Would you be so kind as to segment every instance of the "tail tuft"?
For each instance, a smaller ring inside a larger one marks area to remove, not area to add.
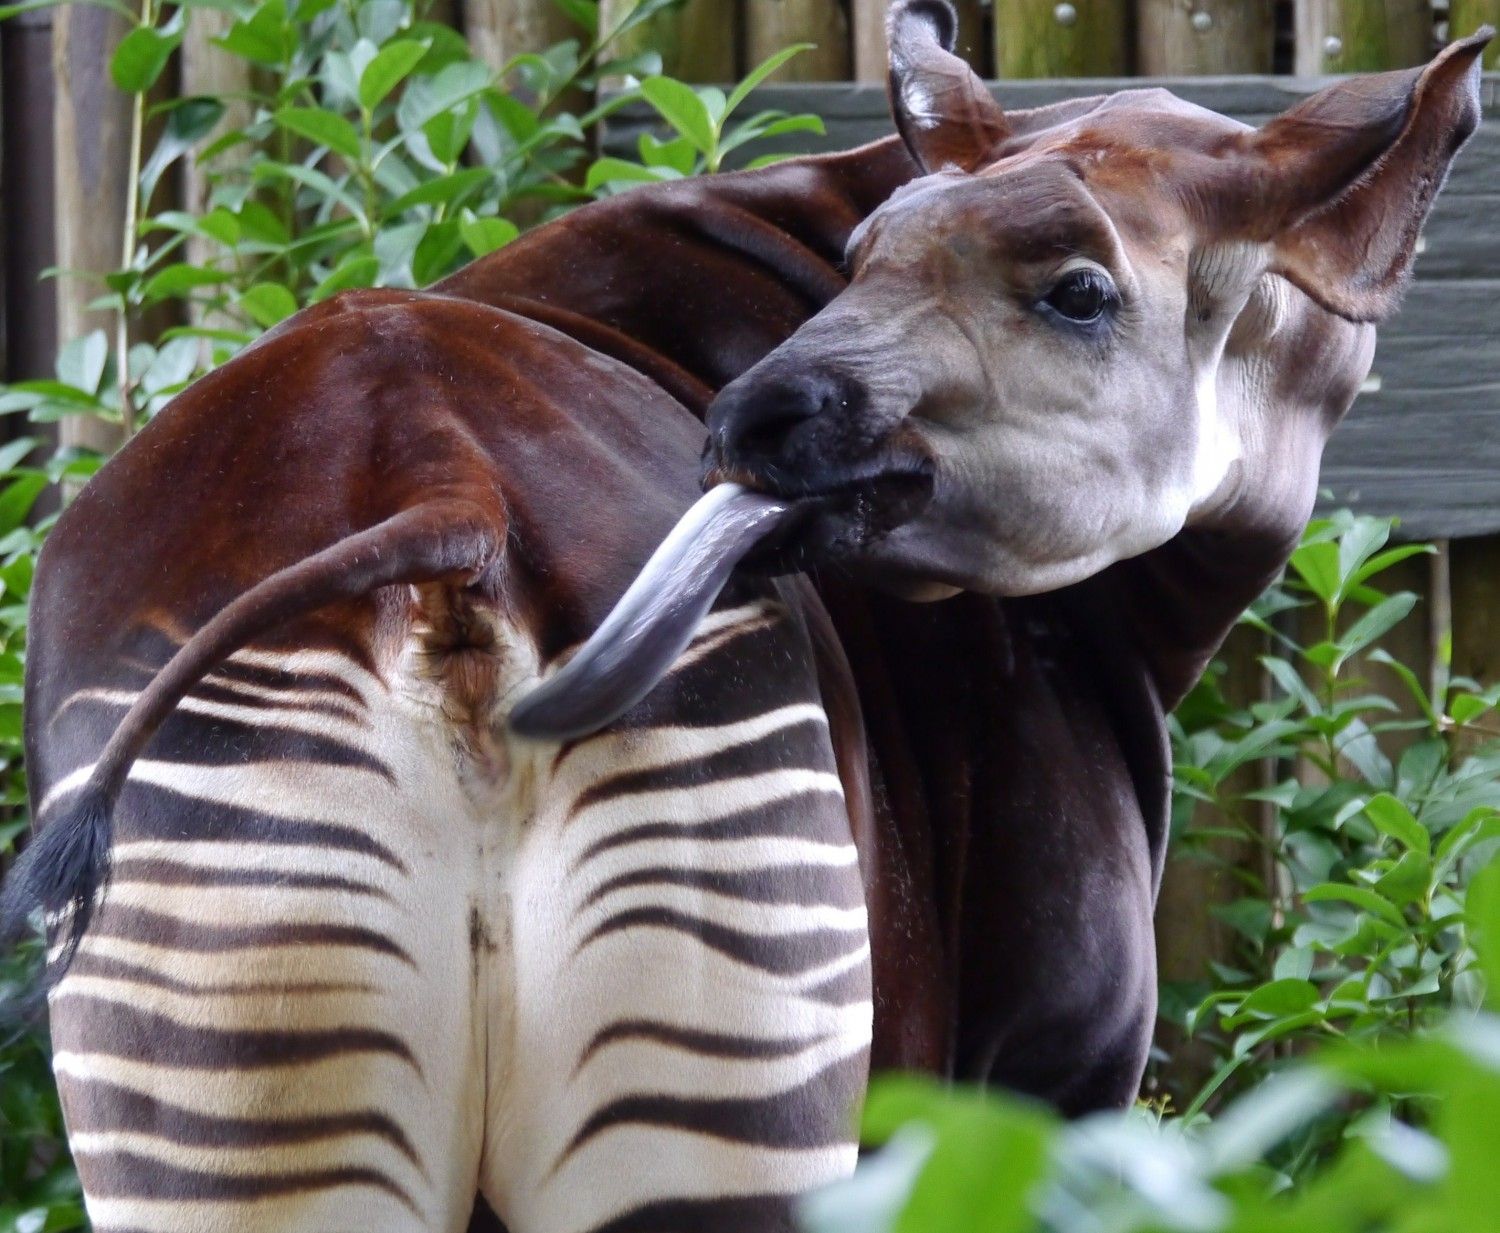
[[[113,792],[92,782],[86,784],[75,801],[39,831],[17,861],[0,889],[0,942],[12,942],[25,934],[31,914],[39,909],[43,912],[50,944],[61,947],[48,969],[45,987],[51,987],[66,971],[89,924],[99,892],[108,880],[112,826],[111,813]]]

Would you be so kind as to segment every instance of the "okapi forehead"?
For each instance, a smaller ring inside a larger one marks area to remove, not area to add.
[[[1024,151],[1070,144],[1106,144],[1124,150],[1210,149],[1252,130],[1248,124],[1182,99],[1160,86],[1122,91],[1010,115],[1013,121],[1011,136],[996,150],[992,164]]]
[[[1131,200],[1107,208],[1064,152],[1045,150],[1018,154],[977,174],[941,173],[925,177],[898,191],[850,237],[849,251],[852,266],[855,257],[902,266],[940,248],[950,249],[964,262],[981,253],[1004,262],[1030,263],[1078,253],[1109,264],[1116,255],[1121,237],[1115,214],[1134,232],[1147,228],[1143,239],[1159,240],[1160,208],[1139,208]]]
[[[1083,249],[1102,257],[1119,231],[1148,243],[1167,243],[1189,220],[1179,207],[1205,169],[1203,159],[1228,156],[1250,126],[1182,99],[1159,87],[1071,101],[1011,115],[1012,133],[985,166],[970,174],[950,169],[919,178],[898,189],[849,239],[851,253],[898,218],[923,227],[942,227],[945,220],[978,236],[1003,238],[1005,248],[1031,257],[1055,249]]]

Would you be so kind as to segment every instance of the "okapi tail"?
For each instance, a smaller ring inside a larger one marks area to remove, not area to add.
[[[68,968],[92,916],[97,897],[108,881],[114,804],[132,765],[172,710],[205,674],[235,651],[290,620],[389,585],[431,582],[462,576],[477,582],[498,558],[504,543],[503,519],[475,502],[449,498],[412,507],[271,575],[229,603],[181,647],[138,696],[105,745],[86,782],[61,804],[17,861],[0,892],[0,941],[19,937],[31,912],[39,907],[58,932],[51,940],[57,949],[43,988],[52,986]]]

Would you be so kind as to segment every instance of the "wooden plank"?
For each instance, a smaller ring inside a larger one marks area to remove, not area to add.
[[[0,106],[9,116],[26,116],[26,123],[10,123],[4,136],[3,157],[6,173],[6,218],[2,256],[7,270],[8,321],[7,374],[9,380],[52,376],[56,344],[56,280],[41,277],[44,269],[56,264],[53,209],[53,137],[54,85],[51,60],[53,12],[46,9],[18,13],[0,25],[0,51],[6,68]]]
[[[186,25],[179,55],[182,95],[213,95],[225,103],[225,113],[207,141],[215,140],[225,133],[246,129],[254,117],[248,95],[253,83],[250,63],[221,49],[212,41],[225,35],[236,19],[231,12],[203,7],[185,9]],[[205,214],[210,193],[208,174],[195,158],[185,159],[181,176],[182,208],[195,215]],[[235,328],[238,324],[229,313],[205,313],[200,306],[190,305],[188,309],[192,322],[210,328]],[[219,155],[213,164],[219,169],[248,163],[253,146],[244,142]],[[204,264],[217,249],[201,237],[191,235],[187,242],[187,259],[194,264]]]
[[[55,180],[54,214],[58,265],[65,269],[100,273],[115,270],[120,264],[127,197],[130,106],[127,96],[116,90],[107,72],[110,55],[127,27],[122,19],[106,9],[69,4],[55,10],[53,60],[56,85],[54,118]],[[102,327],[114,345],[114,314],[87,307],[103,290],[96,276],[63,276],[57,290],[58,338],[65,343]],[[59,443],[109,451],[120,443],[120,429],[92,417],[70,416],[59,423]]]
[[[753,67],[784,47],[803,42],[814,44],[813,48],[793,58],[777,75],[781,81],[840,81],[851,77],[852,67],[849,25],[842,6],[835,0],[749,0],[744,17],[746,69]]]
[[[577,29],[551,0],[462,0],[463,28],[476,55],[497,71],[519,53],[540,51],[564,39],[577,37]]]
[[[652,48],[661,54],[664,74],[694,83],[728,83],[740,76],[740,5],[734,0],[688,0],[684,4],[661,13],[617,38],[610,50],[611,57],[624,57]],[[600,28],[603,32],[615,27],[635,8],[639,0],[602,0],[600,7]]]
[[[1457,38],[1470,34],[1484,24],[1500,29],[1500,0],[1450,0],[1449,11],[1449,38]],[[1483,62],[1486,69],[1500,69],[1500,38],[1492,41],[1484,53]]]
[[[1483,683],[1500,682],[1500,535],[1486,538],[1454,541],[1451,546],[1451,600],[1453,639],[1453,670],[1455,674],[1472,677]]]
[[[1378,387],[1366,389],[1331,442],[1324,461],[1323,480],[1334,501],[1365,512],[1402,517],[1402,536],[1434,539],[1500,532],[1500,325],[1493,310],[1500,292],[1500,267],[1495,268],[1496,279],[1416,281],[1401,312],[1382,327],[1371,377]]]
[[[996,75],[1002,78],[1095,77],[1122,74],[1130,70],[1126,5],[1114,0],[1010,0],[996,6],[994,36]]]
[[[1274,6],[1259,0],[1140,0],[1136,46],[1138,71],[1143,75],[1160,76],[1271,72],[1274,44]]]
[[[1430,0],[1296,0],[1295,15],[1296,36],[1294,68],[1298,75],[1374,71],[1418,64],[1428,59],[1434,49],[1433,11]]]

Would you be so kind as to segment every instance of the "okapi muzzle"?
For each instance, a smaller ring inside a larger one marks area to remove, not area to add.
[[[1257,130],[1151,89],[1082,100],[1012,121],[951,49],[952,16],[945,5],[921,0],[892,7],[890,96],[898,129],[923,175],[896,191],[853,231],[846,250],[848,287],[780,346],[723,390],[708,411],[704,501],[688,514],[594,641],[514,715],[519,732],[572,736],[604,724],[647,693],[734,566],[781,572],[833,563],[870,585],[910,598],[936,598],[964,590],[1005,598],[1057,591],[1164,545],[1184,530],[1251,520],[1270,491],[1307,514],[1311,490],[1289,491],[1270,443],[1296,434],[1292,421],[1336,422],[1370,366],[1374,324],[1394,310],[1409,276],[1417,236],[1454,155],[1478,123],[1477,73],[1488,30],[1452,45],[1427,66],[1333,85]]]

